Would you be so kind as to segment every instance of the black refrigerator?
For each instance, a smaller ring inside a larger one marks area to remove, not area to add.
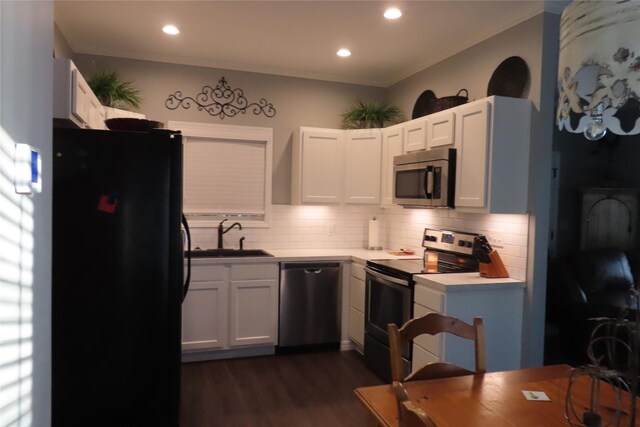
[[[182,196],[182,139],[179,132],[160,130],[133,132],[55,128],[53,136],[52,336],[52,423],[54,427],[73,426],[178,426],[180,389],[181,304],[185,290],[183,280],[183,245],[181,224]]]

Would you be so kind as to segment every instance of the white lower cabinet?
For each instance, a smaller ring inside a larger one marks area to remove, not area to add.
[[[255,347],[275,346],[277,342],[278,308],[278,285],[279,269],[277,263],[244,263],[220,265],[209,265],[192,265],[192,277],[189,291],[182,306],[182,351],[187,354],[202,353],[210,356],[197,357],[192,360],[225,357],[218,354],[214,356],[212,352],[220,353]]]
[[[496,371],[516,369],[521,367],[522,327],[523,319],[524,283],[513,279],[481,279],[476,272],[460,278],[458,274],[430,275],[429,279],[421,278],[416,280],[414,302],[414,317],[421,317],[431,312],[435,312],[458,318],[468,323],[472,323],[475,316],[482,316],[484,325],[486,342],[487,371]],[[441,334],[434,336],[425,335],[417,338],[413,344],[412,369],[436,361],[445,361],[473,370],[475,366],[475,352],[473,342],[450,334]]]
[[[231,266],[230,300],[229,347],[259,344],[277,344],[278,308],[278,265],[273,265]]]
[[[364,315],[365,307],[365,276],[364,265],[359,263],[353,262],[351,265],[351,271],[349,291],[349,339],[361,347],[364,345],[364,327],[365,319]]]
[[[192,281],[187,295],[182,306],[182,350],[198,350],[222,348],[227,345],[227,330],[228,306],[226,274],[225,266],[207,266],[205,267],[194,267],[192,271]]]

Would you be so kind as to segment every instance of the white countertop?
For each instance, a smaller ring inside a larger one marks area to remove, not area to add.
[[[478,289],[478,285],[486,289],[525,288],[525,281],[508,278],[487,278],[481,277],[479,273],[452,273],[450,274],[432,274],[414,275],[415,284],[423,284],[444,292],[459,291],[463,291],[473,289]]]
[[[272,249],[266,248],[265,251],[273,255],[273,257],[226,257],[192,258],[192,265],[205,264],[209,265],[224,264],[241,264],[274,263],[290,261],[352,261],[364,263],[369,260],[378,259],[421,259],[421,254],[407,255],[400,256],[389,254],[390,248],[378,251],[362,249]],[[484,289],[525,288],[525,281],[508,278],[485,278],[476,273],[449,273],[447,274],[431,274],[415,275],[414,278],[417,284],[423,284],[443,292],[462,291],[474,289],[478,290],[480,285]]]
[[[405,255],[400,256],[389,254],[390,249],[379,250],[353,249],[270,249],[263,249],[274,257],[222,257],[200,258],[192,258],[192,264],[225,264],[232,263],[236,264],[245,263],[268,263],[286,261],[325,261],[329,260],[350,261],[352,260],[364,263],[368,260],[377,259],[421,259],[423,254]]]

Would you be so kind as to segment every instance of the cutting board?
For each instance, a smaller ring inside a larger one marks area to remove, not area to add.
[[[397,256],[408,255],[414,255],[415,253],[416,252],[409,250],[410,251],[405,251],[401,250],[399,251],[388,251],[388,254]]]

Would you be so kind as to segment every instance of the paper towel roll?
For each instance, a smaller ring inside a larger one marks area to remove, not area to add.
[[[369,220],[368,229],[368,249],[381,249],[380,245],[379,236],[379,221],[375,219]]]

